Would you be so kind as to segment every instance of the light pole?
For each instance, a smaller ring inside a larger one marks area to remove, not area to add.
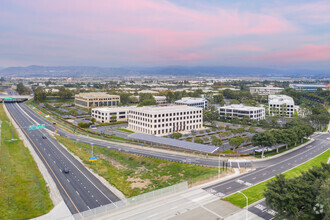
[[[220,152],[219,154],[218,167],[218,178],[220,178],[221,171],[220,166]]]
[[[92,147],[92,158],[93,156],[93,143],[91,143]]]
[[[237,192],[240,193],[246,198],[246,220],[248,220],[248,197],[240,191]]]

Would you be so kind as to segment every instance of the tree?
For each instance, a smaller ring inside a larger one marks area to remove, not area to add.
[[[122,105],[129,105],[131,101],[131,97],[130,99],[131,94],[129,93],[122,93],[118,94],[120,95],[120,101]]]
[[[244,141],[244,139],[240,136],[235,137],[229,138],[229,143],[232,147],[233,145],[233,147],[235,151],[237,147],[238,148]]]
[[[286,148],[288,148],[288,144],[290,141],[290,137],[286,131],[287,130],[276,130],[272,131],[272,132],[276,140],[276,143],[279,144],[286,144]],[[277,154],[278,152],[278,148],[276,148]]]
[[[265,147],[271,147],[276,144],[276,140],[272,133],[268,131],[261,133],[257,133],[254,135],[253,136],[251,142],[253,146],[258,146],[262,149],[262,153],[261,157],[263,158],[264,157],[264,153]]]
[[[231,99],[230,101],[230,105],[235,104],[240,104],[240,101],[235,99]]]
[[[42,88],[44,87],[38,86],[34,92],[34,100],[37,102],[46,100],[46,95],[47,97],[45,90]]]
[[[22,84],[24,83],[21,83],[17,84],[16,90],[18,94],[19,93],[21,95],[27,95],[31,94],[31,90],[27,87]]]
[[[67,89],[63,86],[59,88],[59,90],[58,94],[60,98],[60,99],[64,100],[65,99],[71,99],[72,95],[71,91],[68,89]]]
[[[172,133],[170,136],[171,138],[178,139],[182,137],[182,134],[180,133]]]
[[[194,142],[197,143],[203,144],[204,143],[203,139],[199,138],[194,138]]]
[[[222,94],[216,94],[218,95],[214,95],[213,98],[213,102],[216,104],[218,104],[222,106],[225,104],[224,98]]]
[[[211,144],[215,146],[221,146],[223,144],[220,138],[218,138],[215,136],[211,136]]]
[[[284,219],[327,219],[329,204],[329,186],[330,164],[321,164],[321,167],[313,167],[299,176],[294,178],[285,178],[284,174],[277,175],[275,179],[267,183],[264,193],[267,206],[277,212],[277,217]],[[323,212],[318,212],[317,208],[321,205],[323,206]],[[325,198],[325,201],[321,198]]]
[[[146,99],[144,100],[138,104],[138,107],[146,106],[151,105],[156,105],[157,104],[155,100],[156,99]]]
[[[150,93],[140,93],[139,96],[139,101],[142,102],[145,100],[154,99],[153,95]]]
[[[89,128],[90,124],[91,123],[78,122],[78,126],[82,128]]]
[[[96,121],[96,118],[92,118],[91,120],[94,125]]]
[[[174,93],[172,91],[168,91],[165,95],[166,96],[166,100],[168,103],[172,103],[174,100]]]

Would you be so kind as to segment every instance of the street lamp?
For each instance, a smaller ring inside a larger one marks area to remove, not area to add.
[[[240,193],[246,198],[246,220],[248,220],[248,197],[240,191],[237,192]]]
[[[220,152],[219,154],[218,167],[218,178],[220,178],[221,171],[220,166],[220,162],[221,164],[220,159]]]

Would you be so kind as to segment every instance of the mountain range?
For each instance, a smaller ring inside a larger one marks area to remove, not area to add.
[[[127,76],[141,76],[146,75],[151,76],[151,75],[155,76],[159,75],[164,76],[191,76],[196,77],[200,76],[221,77],[237,77],[241,76],[260,77],[290,77],[294,78],[298,77],[315,78],[330,78],[330,70],[321,70],[323,71],[301,69],[293,70],[286,70],[255,67],[243,67],[221,66],[170,66],[148,67],[123,67],[119,68],[107,67],[83,66],[45,66],[31,65],[33,66],[19,67],[11,67],[0,69],[0,76],[13,77],[92,77],[104,77]]]

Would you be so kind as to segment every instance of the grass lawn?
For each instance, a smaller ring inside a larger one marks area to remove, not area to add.
[[[98,157],[97,161],[91,162],[87,160],[91,156],[92,146],[88,144],[76,142],[70,139],[59,136],[55,137],[72,152],[82,160],[84,164],[106,179],[110,184],[114,186],[119,190],[127,197],[131,197],[178,183],[184,181],[188,181],[193,182],[212,177],[212,176],[217,175],[217,168],[212,168],[163,160],[159,159],[140,156],[94,146],[94,155]]]
[[[48,213],[53,208],[53,204],[50,198],[46,187],[46,183],[40,173],[28,149],[24,146],[22,141],[20,141],[16,132],[14,129],[14,137],[15,141],[9,141],[11,138],[11,128],[7,122],[9,122],[3,108],[3,103],[0,107],[1,133],[0,158],[0,219],[29,219]]]
[[[136,133],[132,131],[124,128],[118,128],[115,130],[117,130],[129,133]]]
[[[295,177],[300,175],[302,171],[306,171],[310,168],[314,166],[320,166],[321,162],[322,162],[326,163],[328,159],[330,156],[330,150],[327,150],[327,151],[313,159],[308,161],[305,163],[295,168],[284,173],[283,174],[288,178],[290,178]],[[266,183],[273,180],[275,177],[273,178],[265,181],[253,186],[241,191],[248,197],[249,201],[249,205],[264,198],[263,193],[263,192],[266,187]],[[228,201],[233,204],[242,208],[246,206],[246,201],[245,197],[241,194],[240,193],[236,193],[222,199]]]

